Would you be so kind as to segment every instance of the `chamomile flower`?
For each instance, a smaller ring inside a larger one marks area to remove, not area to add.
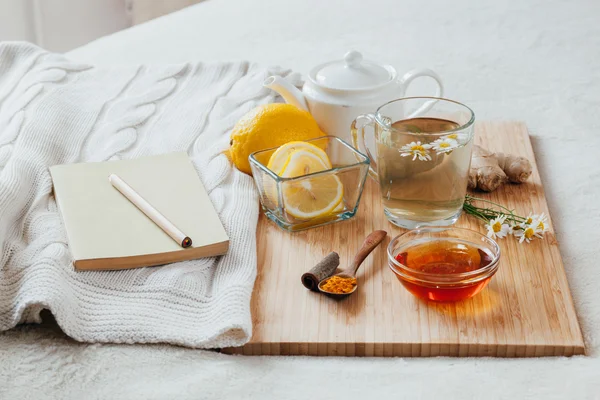
[[[428,151],[432,146],[428,144],[423,144],[419,141],[416,142],[412,142],[408,144],[401,147],[400,150],[400,155],[404,157],[408,156],[412,156],[413,161],[417,159],[424,161],[431,160],[431,156],[430,156]]]
[[[513,222],[509,225],[510,227],[509,234],[517,236],[517,232],[524,230],[520,223]]]
[[[511,229],[509,224],[505,223],[506,217],[506,216],[502,215],[490,220],[486,226],[488,231],[487,236],[491,238],[502,238],[509,234]]]
[[[529,243],[535,238],[543,238],[544,233],[548,231],[548,217],[543,213],[538,215],[531,213],[526,217],[515,214],[508,208],[492,201],[480,198],[476,198],[466,194],[463,210],[467,213],[485,221],[488,237],[493,238],[497,237],[501,238],[509,234],[518,239],[520,244],[524,242]],[[490,204],[493,206],[483,207],[477,206],[472,203],[475,201]],[[504,215],[504,210],[510,212]]]
[[[455,141],[460,144],[465,144],[469,139],[469,134],[465,133],[460,133],[454,132],[454,133],[446,135],[441,138],[446,139],[451,139]]]
[[[520,226],[524,229],[530,226],[534,227],[542,233],[548,232],[548,218],[544,213],[538,214],[540,215],[530,213],[525,220]]]
[[[524,227],[532,224],[534,220],[537,215],[533,214],[530,212],[525,220],[526,221],[522,223],[521,226]]]
[[[542,235],[540,230],[536,227],[530,225],[525,227],[521,230],[515,232],[515,236],[519,237],[519,243],[523,243],[524,241],[528,243],[533,239],[536,237],[541,238],[542,238]]]
[[[459,145],[457,141],[457,140],[451,138],[445,137],[443,138],[438,139],[431,143],[432,148],[439,154],[444,153],[449,153],[453,150],[457,148]]]
[[[533,222],[530,224],[533,226],[542,234],[548,231],[548,221],[547,216],[543,213],[539,214],[541,215],[534,215]]]

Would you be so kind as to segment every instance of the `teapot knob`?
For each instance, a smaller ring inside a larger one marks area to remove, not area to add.
[[[357,51],[351,51],[347,53],[346,53],[344,57],[344,62],[345,60],[346,65],[352,68],[358,68],[360,65],[363,59],[363,57],[361,53]]]

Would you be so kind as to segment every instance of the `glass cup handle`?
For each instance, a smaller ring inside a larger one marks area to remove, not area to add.
[[[352,142],[354,147],[365,154],[366,154],[370,161],[369,169],[369,173],[373,179],[378,180],[377,169],[377,165],[374,157],[373,157],[365,143],[365,135],[364,128],[369,125],[372,125],[376,122],[374,114],[364,114],[359,116],[352,122],[351,126]],[[359,156],[355,157],[360,161]]]

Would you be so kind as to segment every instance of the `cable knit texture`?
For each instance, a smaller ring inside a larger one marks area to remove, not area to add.
[[[258,213],[257,195],[251,178],[234,169],[222,152],[228,147],[228,133],[241,115],[258,105],[273,101],[273,95],[261,85],[267,75],[286,71],[261,69],[246,62],[221,64],[189,64],[162,66],[95,67],[73,62],[28,44],[9,43],[0,46],[0,330],[7,330],[20,323],[40,321],[40,311],[49,308],[65,333],[77,340],[88,342],[147,343],[164,342],[202,348],[211,348],[243,345],[251,335],[250,297],[256,274],[256,228]],[[226,256],[178,263],[160,267],[115,271],[75,272],[66,237],[53,195],[49,166],[66,163],[126,159],[181,150],[188,152],[230,237],[230,250]]]

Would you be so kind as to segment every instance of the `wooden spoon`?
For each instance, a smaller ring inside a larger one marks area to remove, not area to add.
[[[318,285],[319,291],[336,298],[343,298],[355,292],[358,286],[359,285],[354,286],[351,292],[345,293],[335,293],[327,291],[322,288],[323,283],[334,276],[338,276],[348,278],[356,278],[356,273],[360,266],[367,257],[383,240],[386,236],[388,232],[381,230],[377,230],[367,236],[362,246],[356,255],[351,265],[347,268],[336,274],[322,280]]]

